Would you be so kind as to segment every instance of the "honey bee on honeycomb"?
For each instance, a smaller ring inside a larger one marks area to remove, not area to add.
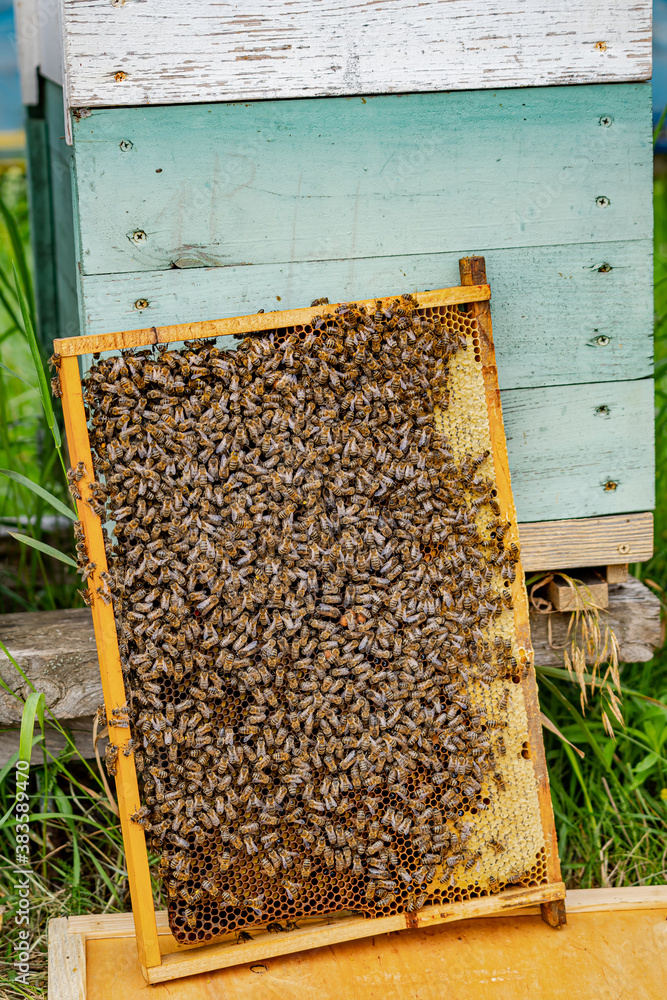
[[[518,703],[511,690],[526,669],[505,626],[519,554],[498,501],[489,449],[457,451],[437,421],[450,402],[450,367],[476,334],[475,320],[454,306],[424,308],[407,295],[374,308],[345,303],[304,325],[247,336],[233,352],[203,340],[130,351],[95,361],[84,381],[95,477],[90,495],[108,519],[106,597],[113,602],[126,690],[130,736],[143,802],[136,816],[159,860],[173,932],[181,942],[203,941],[256,925],[294,926],[300,917],[343,910],[375,915],[416,910],[423,905],[543,880],[543,850],[518,872],[500,826],[478,835],[475,822],[505,797],[515,754],[503,720]],[[484,882],[481,871],[491,857],[496,865]]]

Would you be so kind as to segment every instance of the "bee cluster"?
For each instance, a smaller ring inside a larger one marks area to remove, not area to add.
[[[175,936],[197,942],[256,922],[277,924],[306,913],[348,909],[371,915],[410,910],[459,892],[481,853],[468,847],[476,816],[503,790],[504,738],[469,699],[470,684],[493,685],[503,711],[523,668],[494,624],[509,607],[518,549],[505,543],[506,529],[483,452],[457,459],[436,426],[436,409],[448,406],[448,364],[475,333],[474,320],[456,307],[421,308],[407,295],[373,310],[347,303],[312,323],[245,338],[235,352],[224,352],[212,340],[131,352],[94,362],[84,386],[96,475],[90,499],[114,522],[106,549],[127,695],[127,720],[144,799],[134,820],[142,824],[160,861]]]

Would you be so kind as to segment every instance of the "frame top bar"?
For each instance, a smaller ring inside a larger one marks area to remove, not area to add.
[[[208,339],[214,337],[244,334],[307,324],[316,316],[333,315],[342,303],[335,303],[308,307],[299,309],[256,314],[217,320],[142,329],[91,336],[80,336],[54,340],[54,353],[64,358],[94,353],[165,344],[187,340]],[[489,301],[491,296],[489,284],[460,286],[413,294],[420,307],[431,307]],[[385,297],[351,301],[358,305],[375,307],[378,302],[383,307],[395,301],[401,295],[393,295]]]

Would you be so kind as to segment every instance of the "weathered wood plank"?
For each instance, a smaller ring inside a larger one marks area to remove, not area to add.
[[[103,698],[96,653],[91,613],[88,609],[51,612],[23,613],[0,616],[0,637],[37,690],[44,691],[49,706],[56,717],[77,729],[77,740],[87,755],[92,756],[92,718]],[[628,662],[646,662],[660,644],[660,601],[648,588],[630,576],[626,584],[609,586],[609,609],[606,619],[613,628],[619,641],[621,659]],[[536,663],[547,666],[562,666],[562,654],[548,645],[545,617],[532,612],[530,620]],[[21,704],[4,693],[0,702],[0,725],[18,726],[21,716]],[[29,690],[19,680],[9,661],[0,653],[0,677],[25,697]],[[557,614],[552,616],[555,645],[564,642],[569,615]],[[18,729],[14,734],[6,733],[1,752],[8,755],[13,743],[7,741],[12,737],[18,747]]]
[[[102,700],[100,676],[91,613],[89,609],[0,615],[0,639],[14,656],[28,678],[37,689],[45,694],[46,702],[57,717],[64,719],[93,716]],[[0,723],[15,723],[20,721],[22,706],[3,689],[0,693]],[[30,693],[4,654],[0,651],[0,677],[24,698]]]
[[[518,516],[521,521],[553,520],[650,510],[654,505],[654,452],[653,381],[647,379],[631,382],[614,382],[503,391],[502,400],[513,488]]]
[[[608,585],[609,607],[602,615],[602,621],[612,628],[620,644],[620,659],[624,662],[647,662],[662,644],[661,621],[661,607],[656,595],[635,579],[630,576],[625,584]],[[538,614],[533,610],[531,614],[531,633],[535,654],[536,666],[548,666],[563,667],[563,649],[573,636],[567,632],[572,616],[567,613],[550,614],[553,645],[549,645],[547,615]]]
[[[652,245],[650,239],[630,242],[482,250],[493,286],[491,306],[500,385],[502,389],[640,378],[651,375],[653,358]],[[457,284],[459,251],[449,253],[229,267],[176,269],[81,276],[83,334],[91,335],[146,326],[163,326],[250,314],[260,308],[296,309],[323,295],[335,302]]]
[[[651,89],[648,83],[516,90],[396,95],[359,99],[331,99],[96,110],[73,123],[81,270],[86,274],[150,271],[180,267],[314,261],[462,251],[463,246],[502,248],[645,239],[651,237]]]
[[[86,1000],[86,956],[85,939],[83,935],[68,933],[68,919],[63,917],[50,919],[48,926],[48,1000]]]
[[[649,1],[603,0],[593,5],[574,0],[526,0],[517,6],[494,0],[436,0],[427,4],[414,0],[397,0],[387,5],[368,0],[352,4],[338,0],[297,0],[255,3],[250,11],[240,0],[222,5],[211,0],[183,0],[179,3],[110,4],[104,0],[65,0],[65,57],[70,106],[162,104],[286,97],[462,89],[647,79],[651,76],[651,7]]]
[[[570,519],[548,522],[524,522],[519,525],[520,533],[522,564],[526,570],[565,569],[573,567],[622,565],[629,562],[637,562],[649,560],[653,553],[653,513],[648,512],[637,514]]]

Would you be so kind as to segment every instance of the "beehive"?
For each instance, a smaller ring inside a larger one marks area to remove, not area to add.
[[[124,730],[113,744],[112,765],[134,750],[143,800],[133,819],[147,830],[169,893],[171,930],[186,944],[258,926],[285,930],[301,917],[345,911],[377,917],[554,881],[540,807],[534,762],[542,757],[523,701],[531,657],[525,629],[525,599],[511,498],[496,488],[498,444],[492,437],[482,356],[490,345],[467,306],[440,304],[408,298],[340,306],[247,338],[233,354],[208,341],[130,351],[95,361],[84,381],[93,459],[92,507],[116,524],[107,540],[109,567],[91,589],[96,604],[114,602],[128,704],[107,709],[111,724]]]

